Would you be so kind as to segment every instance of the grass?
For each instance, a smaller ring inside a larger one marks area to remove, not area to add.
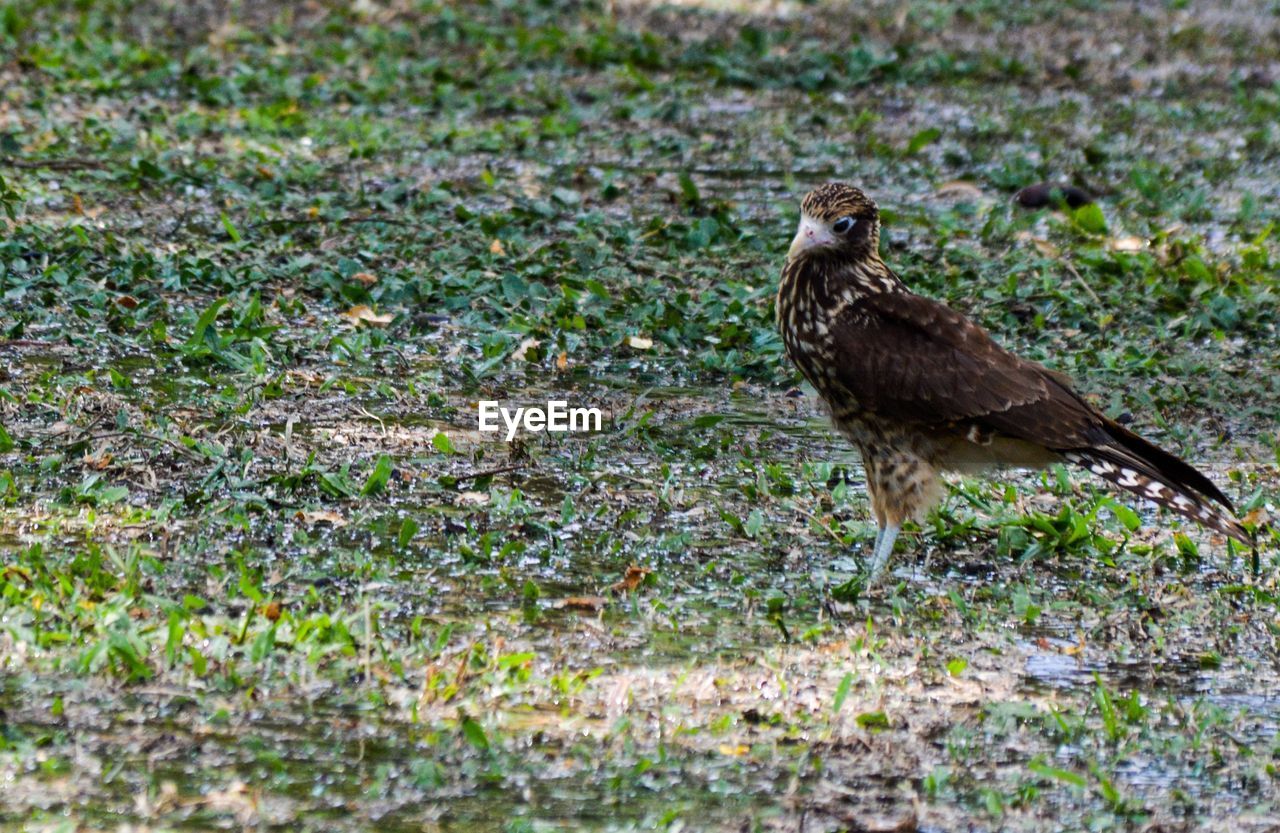
[[[803,191],[831,177],[863,182],[885,210],[884,255],[911,287],[965,310],[1009,346],[1073,375],[1102,408],[1205,467],[1257,524],[1275,512],[1280,443],[1274,183],[1280,89],[1263,71],[1279,19],[1265,6],[1215,15],[1166,5],[1041,4],[1014,14],[992,4],[804,5],[789,9],[532,4],[246,7],[0,2],[0,780],[0,829],[67,829],[701,830],[1258,828],[1277,820],[1276,533],[1263,529],[1257,574],[1248,553],[1064,471],[955,483],[942,510],[900,546],[894,583],[869,595],[854,580],[873,531],[856,461],[796,385],[772,323],[772,294]],[[476,431],[478,399],[528,405],[554,397],[602,409],[603,432],[497,441]],[[1101,197],[1073,212],[1022,211],[1009,200],[1021,186],[1071,180]]]

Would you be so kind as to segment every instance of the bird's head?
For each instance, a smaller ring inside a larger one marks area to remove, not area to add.
[[[799,229],[788,251],[788,260],[820,254],[835,254],[843,258],[860,259],[878,253],[879,223],[878,209],[874,201],[858,188],[844,183],[827,183],[808,193],[802,201]]]

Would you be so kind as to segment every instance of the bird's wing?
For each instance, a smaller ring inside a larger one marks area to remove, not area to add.
[[[836,380],[850,391],[861,407],[877,416],[939,427],[972,425],[1054,449],[1074,448],[1105,440],[1104,417],[1072,391],[1065,377],[1003,349],[981,327],[939,302],[911,293],[889,293],[866,296],[844,311],[834,329],[837,354]]]
[[[1075,393],[1066,377],[1003,349],[980,327],[941,303],[911,293],[887,293],[864,297],[843,311],[833,331],[837,353],[835,381],[844,386],[864,410],[882,418],[914,423],[965,438],[975,427],[980,435],[1000,435],[1040,445],[1125,488],[1246,542],[1249,538],[1237,521],[1212,507],[1212,501],[1231,509],[1231,502],[1207,477],[1185,462],[1115,423]]]

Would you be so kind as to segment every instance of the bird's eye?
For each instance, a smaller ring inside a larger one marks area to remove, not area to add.
[[[832,230],[836,233],[843,234],[849,231],[855,225],[855,220],[851,217],[846,216],[839,219],[832,225]]]

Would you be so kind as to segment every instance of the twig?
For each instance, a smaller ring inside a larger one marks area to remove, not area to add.
[[[59,171],[64,171],[84,169],[98,169],[104,167],[104,163],[94,160],[79,158],[21,160],[13,157],[0,157],[0,166],[6,166],[21,169],[45,169]]]
[[[522,470],[526,466],[523,464],[516,464],[459,476],[455,478],[455,483],[459,483],[489,476]]]
[[[393,346],[388,346],[374,351],[373,354],[378,355],[389,352],[395,355],[400,361],[402,366],[406,368],[410,366],[410,362],[408,360],[400,350]]]
[[[658,485],[652,480],[648,480],[621,472],[611,471],[606,471],[594,477],[590,482],[590,487],[593,488],[602,481],[608,478],[615,478],[627,481],[646,488],[651,489]]]
[[[375,421],[380,425],[383,437],[387,437],[387,430],[383,419],[370,412],[362,406],[358,406],[359,412],[364,416]]]
[[[51,348],[61,346],[54,343],[36,340],[19,339],[13,340],[0,340],[0,348],[9,347],[19,348],[22,347],[34,347]]]
[[[88,439],[99,440],[114,437],[131,437],[151,440],[165,444],[184,455],[192,459],[203,460],[203,456],[181,444],[164,436],[140,432],[120,431],[110,431],[91,435]]]
[[[1063,259],[1062,262],[1067,271],[1072,275],[1079,286],[1091,299],[1097,307],[1102,305],[1100,299],[1069,261]]]
[[[419,223],[387,217],[361,217],[331,218],[318,216],[313,217],[274,218],[247,225],[245,230],[253,230],[264,227],[278,225],[303,225],[335,223],[363,224],[378,223],[406,227],[423,231],[430,231],[427,227]]]
[[[829,535],[839,544],[843,546],[845,542],[836,531],[832,529],[813,514],[793,503],[790,505],[794,510],[804,516]]]

